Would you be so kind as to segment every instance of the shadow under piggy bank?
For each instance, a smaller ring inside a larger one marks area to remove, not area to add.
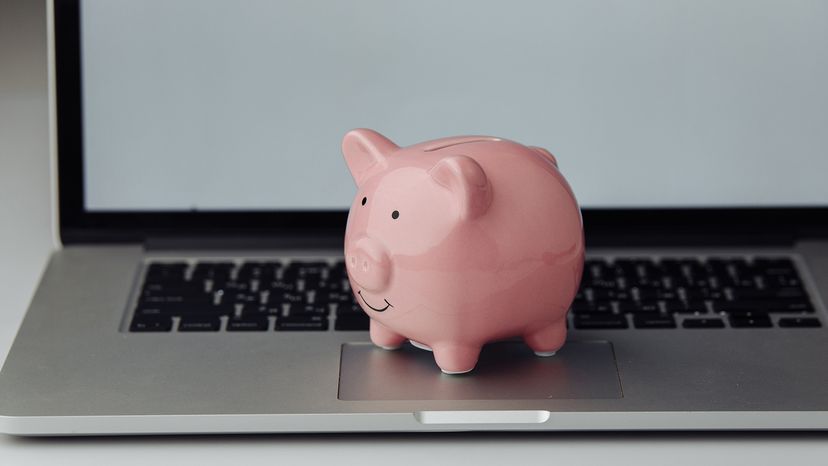
[[[478,364],[474,371],[461,375],[444,375],[435,363],[432,353],[406,344],[399,350],[389,351],[378,348],[369,343],[347,343],[342,345],[339,388],[339,400],[480,400],[503,399],[556,399],[621,398],[622,394],[612,343],[605,341],[570,341],[553,357],[537,357],[524,343],[517,341],[505,341],[488,344],[482,350]]]

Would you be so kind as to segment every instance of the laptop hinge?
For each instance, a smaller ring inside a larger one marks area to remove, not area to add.
[[[649,232],[605,234],[586,234],[586,240],[587,248],[594,247],[629,247],[633,248],[650,247],[746,247],[750,246],[765,247],[776,247],[791,246],[796,243],[796,239],[793,235],[785,234],[717,234],[709,232],[689,232],[685,233],[679,232],[663,231],[656,234]]]
[[[162,251],[169,250],[265,250],[306,249],[320,249],[343,250],[343,235],[311,235],[245,236],[201,236],[195,237],[173,236],[160,236],[150,237],[145,240],[144,245],[146,250]]]

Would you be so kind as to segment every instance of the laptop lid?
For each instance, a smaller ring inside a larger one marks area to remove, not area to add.
[[[454,134],[492,134],[547,148],[556,154],[582,205],[590,244],[665,241],[777,241],[825,234],[828,223],[828,132],[828,36],[823,7],[808,2],[697,4],[637,1],[620,6],[599,2],[371,2],[285,2],[56,0],[54,9],[61,236],[65,243],[97,241],[142,241],[151,236],[207,235],[340,236],[354,189],[339,152],[339,139],[350,127],[373,127],[403,145]]]

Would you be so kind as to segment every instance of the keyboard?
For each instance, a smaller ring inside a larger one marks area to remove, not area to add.
[[[326,331],[330,329],[332,317],[336,331],[368,330],[368,318],[355,301],[346,275],[344,260],[331,263],[324,261],[292,261],[286,264],[279,261],[212,262],[202,261],[191,264],[187,262],[154,262],[148,263],[129,329],[133,332],[213,332],[222,330],[232,332],[265,331]]]
[[[728,258],[618,258],[611,260],[591,258],[586,261],[581,286],[569,312],[568,325],[573,330],[680,329],[814,328],[822,326],[793,261],[786,257]],[[143,268],[142,281],[131,311],[129,332],[229,332],[368,331],[369,319],[356,302],[350,288],[343,261],[295,261],[150,261]]]

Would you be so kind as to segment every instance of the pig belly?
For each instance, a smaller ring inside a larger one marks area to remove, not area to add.
[[[397,322],[395,326],[405,337],[430,346],[440,343],[449,343],[466,346],[480,346],[490,341],[519,336],[523,336],[560,321],[566,314],[569,301],[562,307],[561,300],[554,291],[536,291],[530,301],[525,299],[515,299],[512,295],[494,296],[478,301],[473,304],[463,303],[445,304],[446,309],[416,309]]]

